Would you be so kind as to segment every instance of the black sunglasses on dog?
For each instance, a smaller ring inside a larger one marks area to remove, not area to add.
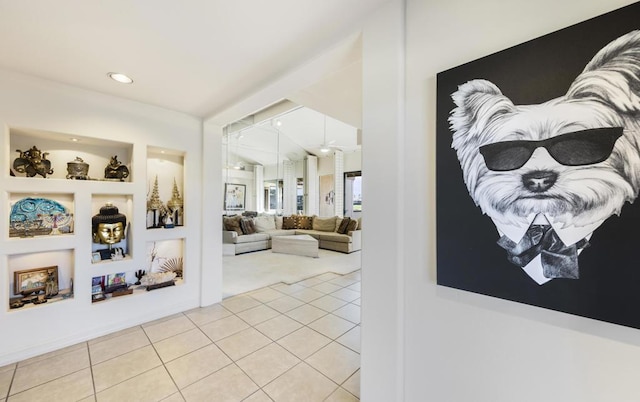
[[[529,160],[536,149],[543,146],[558,163],[568,166],[580,166],[598,163],[607,159],[610,155],[617,140],[623,133],[623,127],[609,127],[589,129],[564,134],[544,140],[535,141],[517,140],[500,142],[484,145],[479,148],[488,169],[495,171],[508,171],[518,169],[523,166]]]

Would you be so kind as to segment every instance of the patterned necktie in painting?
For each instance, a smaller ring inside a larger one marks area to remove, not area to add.
[[[560,239],[557,234],[550,225],[539,225],[535,224],[530,226],[526,233],[517,244],[506,236],[502,236],[496,243],[507,251],[507,257],[510,262],[521,267],[525,266],[538,255],[541,255],[541,262],[543,270],[543,275],[547,278],[560,278],[579,279],[578,252],[589,245],[585,238],[570,246],[566,246]]]

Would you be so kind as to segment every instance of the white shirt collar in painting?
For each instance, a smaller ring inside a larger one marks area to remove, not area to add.
[[[505,224],[491,218],[498,231],[500,236],[505,235],[515,243],[519,243],[522,238],[531,224],[550,224],[564,244],[568,246],[574,244],[592,234],[594,230],[598,228],[603,223],[605,219],[599,220],[591,224],[582,227],[578,227],[571,225],[565,225],[544,214],[530,214],[527,218],[527,225],[521,225]]]

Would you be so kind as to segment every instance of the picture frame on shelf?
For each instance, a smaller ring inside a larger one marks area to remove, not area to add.
[[[104,290],[105,278],[104,276],[98,276],[92,278],[92,286],[91,297],[92,303],[100,301],[105,300]]]
[[[98,263],[102,260],[101,255],[99,252],[94,252],[93,254],[92,252],[91,262],[94,263]]]
[[[104,290],[105,293],[111,293],[115,291],[128,288],[128,285],[126,281],[126,273],[122,272],[120,273],[110,274],[106,276],[106,280]]]
[[[48,293],[53,293],[53,288],[57,294],[58,284],[58,266],[49,266],[47,267],[36,268],[24,270],[19,270],[14,272],[14,294],[26,296],[33,293],[36,294],[43,292]]]
[[[92,278],[92,295],[95,294],[100,293],[103,291],[104,283],[104,276],[98,276]]]
[[[225,190],[224,209],[227,211],[245,211],[246,193],[246,185],[241,184],[225,183]]]

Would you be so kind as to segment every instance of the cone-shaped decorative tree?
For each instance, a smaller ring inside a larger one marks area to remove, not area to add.
[[[183,226],[184,206],[184,202],[179,192],[177,184],[174,177],[172,193],[172,197],[167,203],[167,208],[173,217],[173,221],[176,226]]]
[[[156,175],[153,187],[150,198],[147,201],[147,211],[153,213],[151,225],[147,224],[149,228],[157,228],[161,227],[161,215],[163,215],[165,208],[161,200],[160,199],[158,187],[158,179],[157,175]]]

